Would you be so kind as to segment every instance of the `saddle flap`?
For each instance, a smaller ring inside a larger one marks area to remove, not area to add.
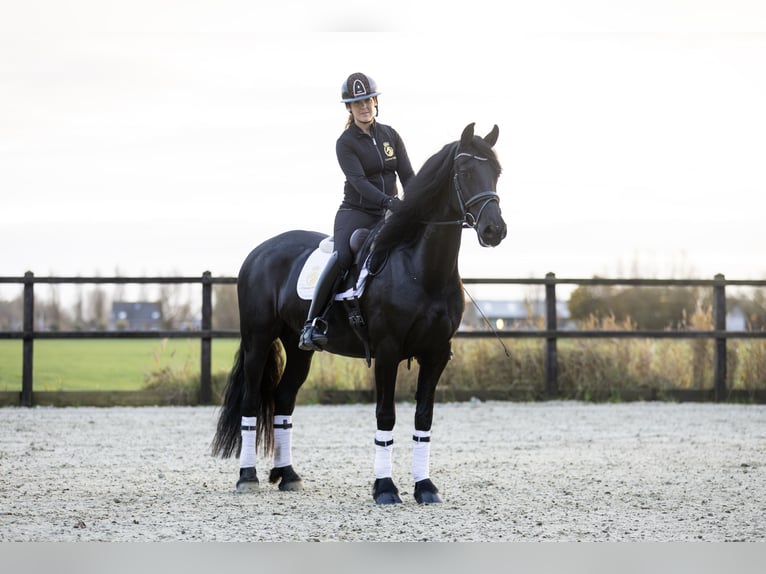
[[[317,247],[309,256],[301,269],[297,282],[297,293],[300,298],[306,300],[312,300],[315,288],[322,273],[333,251],[328,252],[324,251],[321,247]]]

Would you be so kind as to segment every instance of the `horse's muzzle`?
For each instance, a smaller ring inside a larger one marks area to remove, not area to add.
[[[507,234],[507,225],[503,222],[500,224],[488,224],[481,227],[478,234],[480,245],[487,247],[494,247],[500,244]]]

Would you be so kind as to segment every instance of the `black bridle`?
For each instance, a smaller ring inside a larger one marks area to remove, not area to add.
[[[455,192],[458,204],[458,209],[462,214],[462,218],[457,220],[437,221],[425,221],[424,223],[435,225],[460,225],[466,228],[475,228],[478,224],[481,217],[485,209],[491,202],[495,202],[499,204],[499,196],[495,191],[489,190],[478,193],[466,201],[463,194],[459,181],[460,172],[453,168],[452,186]],[[489,161],[487,158],[463,152],[457,152],[453,159],[453,162],[462,156],[467,156],[478,161]],[[477,216],[475,216],[468,210],[477,203],[481,203]]]

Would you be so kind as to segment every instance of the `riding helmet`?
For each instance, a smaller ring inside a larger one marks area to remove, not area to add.
[[[342,103],[348,103],[375,97],[379,95],[375,81],[370,77],[362,73],[357,72],[350,75],[342,86]]]

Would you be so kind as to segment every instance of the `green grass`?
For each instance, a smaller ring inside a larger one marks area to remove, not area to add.
[[[198,388],[200,365],[200,343],[199,339],[129,340],[39,340],[34,343],[34,369],[33,386],[35,391],[130,391],[153,387],[169,387],[180,384]],[[363,360],[316,353],[311,372],[305,386],[309,388],[340,390],[372,389],[372,373]],[[18,341],[0,341],[0,391],[21,391],[22,343]],[[215,386],[223,384],[232,365],[239,341],[234,339],[217,339],[212,342],[212,371]]]
[[[175,339],[159,340],[148,339],[144,340],[43,340],[34,342],[34,389],[38,391],[129,390],[138,390],[146,387],[147,375],[167,368],[174,372],[189,372],[198,375],[200,368],[200,341],[196,339]],[[0,391],[21,391],[22,343],[18,341],[0,341]],[[235,339],[217,339],[212,342],[212,373],[226,372],[231,368],[238,343]]]

